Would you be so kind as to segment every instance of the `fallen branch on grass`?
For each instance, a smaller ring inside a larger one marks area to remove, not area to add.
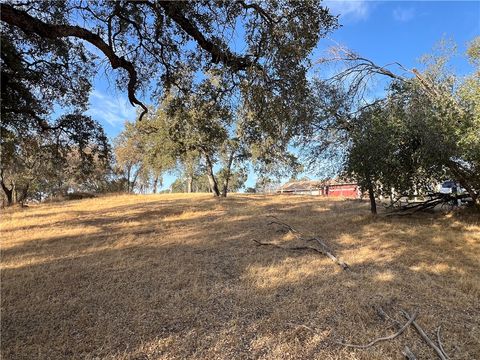
[[[383,309],[382,307],[377,307],[379,308],[376,308],[377,313],[382,320],[390,320],[393,324],[391,325],[399,329],[402,327],[402,324],[397,320],[388,315]]]
[[[445,351],[443,347],[443,346],[440,335],[441,326],[439,326],[437,330],[437,341],[439,345],[439,347],[443,354],[448,358],[448,356]]]
[[[346,347],[351,347],[359,349],[366,349],[382,341],[392,340],[399,336],[412,324],[416,330],[427,344],[434,349],[438,356],[442,360],[450,360],[444,349],[441,341],[440,332],[440,326],[437,330],[437,336],[438,346],[431,340],[425,332],[415,320],[417,316],[417,312],[414,312],[411,317],[405,310],[400,310],[401,314],[408,320],[396,333],[389,336],[378,338],[365,345],[360,345],[337,342],[339,344]],[[408,360],[416,360],[415,356],[406,345],[402,353]],[[393,321],[395,325],[399,325],[400,323],[386,314],[381,307],[376,312],[384,319],[389,319]]]
[[[365,349],[371,347],[379,342],[383,341],[392,340],[396,338],[402,334],[414,321],[417,316],[417,313],[414,313],[408,320],[406,324],[398,331],[396,333],[389,336],[381,337],[373,340],[369,343],[364,345],[359,345],[346,343],[338,342],[337,343],[343,346],[347,347],[351,347],[359,349]]]
[[[272,243],[265,243],[254,240],[257,244],[262,245],[268,245],[272,246],[286,250],[307,250],[314,251],[328,257],[334,262],[338,264],[344,271],[349,268],[348,264],[337,258],[334,254],[325,243],[324,241],[317,237],[306,238],[302,236],[300,232],[290,225],[286,223],[281,221],[276,217],[272,215],[267,216],[276,220],[269,221],[267,225],[278,225],[284,228],[285,231],[291,233],[298,239],[307,242],[314,241],[321,247],[319,248],[311,246],[289,247],[285,247]]]
[[[259,245],[266,246],[270,246],[278,248],[285,250],[300,251],[305,251],[305,250],[309,251],[313,251],[328,257],[330,258],[338,264],[344,270],[348,269],[348,265],[345,263],[339,260],[335,257],[329,253],[327,253],[322,250],[315,247],[309,246],[281,246],[277,244],[273,243],[263,242],[253,239],[253,241]]]
[[[423,339],[428,345],[434,349],[438,356],[441,360],[448,360],[449,358],[442,350],[442,349],[437,346],[428,336],[416,321],[413,321],[412,324]],[[401,312],[405,318],[410,318],[409,314],[405,311],[401,309]]]
[[[306,241],[316,241],[323,249],[324,250],[323,254],[342,267],[343,271],[349,268],[348,264],[339,259],[331,252],[323,241],[316,237],[310,239],[306,239]]]
[[[402,353],[405,357],[408,360],[417,360],[416,356],[413,353],[409,348],[408,346],[405,346],[404,351],[403,349]]]
[[[452,207],[456,205],[458,200],[464,200],[469,198],[469,194],[459,194],[457,195],[453,194],[434,193],[426,195],[430,198],[426,200],[420,202],[410,203],[399,207],[389,212],[385,216],[411,215],[416,213],[422,211],[432,210],[439,205]]]
[[[277,219],[277,220],[268,222],[268,225],[275,225],[273,224],[279,225],[285,228],[286,230],[287,231],[291,232],[295,234],[298,234],[298,231],[288,224],[285,223],[278,220],[279,219],[272,215],[267,216],[270,217]]]
[[[278,248],[285,250],[310,250],[318,252],[322,254],[324,253],[320,251],[320,250],[313,247],[305,246],[297,246],[293,247],[289,246],[282,246],[274,243],[264,242],[259,241],[255,239],[252,240],[259,245],[266,246],[270,246]]]

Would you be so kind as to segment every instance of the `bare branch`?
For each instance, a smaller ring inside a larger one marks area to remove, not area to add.
[[[183,5],[181,2],[169,1],[161,1],[158,4],[165,12],[178,26],[195,40],[201,48],[211,54],[213,63],[222,63],[224,64],[234,71],[243,71],[253,67],[258,69],[260,66],[252,61],[246,56],[239,56],[233,53],[228,49],[223,49],[212,41],[207,39],[193,23],[188,19],[184,15],[180,10]],[[152,7],[156,7],[156,4],[147,3]]]
[[[404,351],[403,349],[402,353],[405,357],[408,360],[417,360],[416,356],[413,353],[409,348],[408,346],[405,346]]]
[[[297,247],[292,247],[286,248],[270,243],[261,243],[255,240],[254,241],[261,245],[272,245],[281,248],[293,250],[311,250],[319,253],[329,258],[340,266],[344,270],[349,268],[348,264],[337,258],[325,243],[324,241],[317,237],[306,238],[297,230],[290,225],[284,222],[280,221],[277,217],[272,215],[268,215],[267,217],[273,218],[276,220],[269,221],[267,225],[278,225],[294,235],[296,239],[307,242],[312,241],[316,242],[320,245],[320,249],[316,247],[307,246]]]
[[[449,359],[447,355],[443,353],[441,349],[432,341],[420,326],[417,322],[413,321],[412,324],[420,335],[428,345],[434,349],[438,356],[441,360],[447,360]],[[401,312],[406,319],[410,318],[410,316],[406,311],[402,310]]]
[[[449,358],[444,349],[443,346],[441,339],[440,333],[441,329],[441,326],[439,326],[437,330],[437,341],[439,345],[439,347],[442,352],[446,357],[448,360]]]
[[[254,9],[257,13],[270,23],[278,23],[278,20],[274,20],[262,7],[255,3],[248,4],[244,2],[246,1],[241,0],[237,0],[236,3],[242,6],[246,10],[250,9]]]
[[[401,335],[414,321],[417,316],[417,315],[416,311],[408,320],[406,324],[398,331],[396,333],[389,336],[381,337],[373,340],[369,343],[364,345],[348,344],[349,343],[336,342],[339,344],[346,347],[351,347],[359,349],[365,349],[370,347],[382,341],[392,340]]]

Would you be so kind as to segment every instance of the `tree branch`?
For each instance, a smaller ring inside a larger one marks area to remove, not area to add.
[[[239,56],[233,53],[228,49],[223,49],[219,46],[206,38],[194,24],[182,14],[180,10],[181,2],[169,1],[160,1],[157,4],[162,7],[168,17],[170,17],[178,26],[195,40],[201,48],[211,54],[212,58],[212,62],[216,64],[221,62],[230,68],[234,71],[244,71],[252,67],[258,68],[261,66],[244,56]],[[156,7],[156,4],[152,4],[150,2],[146,2],[149,6]]]
[[[420,335],[427,344],[437,353],[438,357],[442,360],[448,360],[448,356],[431,340],[425,332],[416,321],[412,321],[412,323],[415,328]],[[401,313],[402,313],[404,317],[408,319],[410,316],[406,311],[402,310]]]
[[[264,243],[254,240],[257,244],[262,245],[270,245],[281,248],[292,250],[312,250],[326,256],[336,263],[344,270],[350,269],[349,268],[348,264],[337,258],[325,243],[324,241],[317,237],[306,238],[297,230],[290,225],[279,220],[276,216],[270,215],[266,217],[270,217],[276,220],[269,221],[268,225],[278,225],[282,227],[287,232],[291,233],[299,240],[307,242],[314,241],[320,245],[320,249],[316,247],[307,246],[295,247],[283,247],[276,245],[272,243]]]
[[[370,347],[374,345],[379,342],[394,339],[403,333],[414,321],[418,313],[414,313],[408,320],[406,324],[398,331],[396,333],[389,336],[381,337],[373,340],[369,343],[364,345],[358,345],[339,342],[337,343],[339,344],[346,347],[351,347],[359,349],[365,349]]]
[[[278,23],[278,20],[274,20],[262,7],[255,3],[248,4],[244,2],[246,1],[241,0],[237,0],[236,3],[240,5],[246,10],[250,9],[254,9],[259,15],[270,23]]]
[[[86,29],[78,26],[48,24],[30,15],[24,11],[18,10],[8,4],[0,3],[1,21],[18,28],[27,33],[33,33],[43,38],[53,39],[67,37],[75,37],[88,42],[100,50],[108,58],[113,69],[122,68],[127,71],[129,75],[128,90],[128,97],[131,104],[140,106],[143,109],[139,117],[140,121],[148,111],[146,106],[136,98],[135,93],[138,82],[138,77],[135,68],[131,62],[115,54],[114,50],[97,34],[93,33]]]

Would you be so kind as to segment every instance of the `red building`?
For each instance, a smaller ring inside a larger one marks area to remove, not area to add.
[[[336,197],[355,198],[359,198],[361,193],[357,184],[355,183],[343,183],[333,182],[325,186],[323,195],[330,197]]]

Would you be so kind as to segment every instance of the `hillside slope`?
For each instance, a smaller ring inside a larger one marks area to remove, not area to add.
[[[480,358],[480,222],[478,218],[447,215],[426,215],[419,218],[371,219],[366,203],[354,201],[331,201],[313,197],[263,196],[235,195],[225,199],[214,199],[207,195],[111,196],[110,197],[43,205],[2,213],[1,225],[1,347],[3,359],[61,359],[65,358],[148,359],[387,359],[402,359],[401,351],[406,344],[420,358],[434,358],[434,353],[411,328],[398,338],[364,350],[346,349],[335,342],[366,343],[376,337],[393,333],[392,322],[377,315],[380,308],[403,323],[399,310],[418,311],[418,323],[434,338],[437,327],[442,326],[441,335],[446,352],[454,359]],[[268,246],[257,246],[252,239],[291,246],[299,242],[292,235],[279,232],[268,224],[267,215],[273,215],[308,234],[321,236],[352,269],[345,271],[322,255],[306,251],[290,251]]]

